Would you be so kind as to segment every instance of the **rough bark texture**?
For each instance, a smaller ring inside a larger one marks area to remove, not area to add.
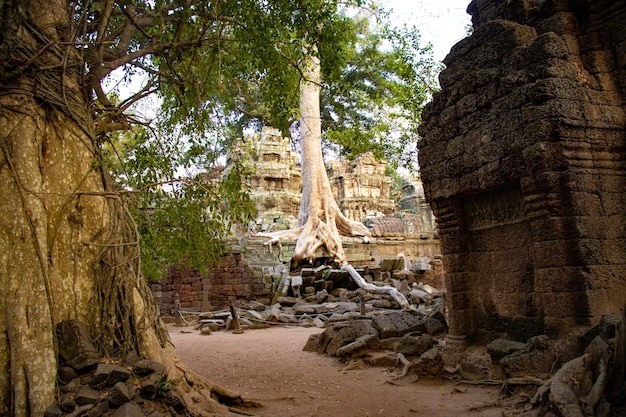
[[[480,329],[507,333],[520,340],[548,331],[565,331],[570,326],[597,322],[602,314],[623,312],[626,295],[626,192],[626,118],[624,105],[626,94],[626,2],[622,0],[587,1],[583,0],[502,1],[474,0],[469,7],[474,27],[472,35],[455,45],[445,60],[447,68],[439,75],[442,89],[424,111],[421,131],[420,164],[427,200],[431,203],[441,232],[450,310],[450,333],[475,334]]]
[[[184,397],[190,412],[198,415],[227,414],[227,410],[210,396],[218,391],[221,399],[228,394],[189,371],[180,363],[165,330],[157,319],[157,310],[147,286],[139,277],[138,238],[119,196],[108,182],[99,160],[94,121],[91,117],[88,95],[80,81],[81,60],[75,48],[63,43],[64,30],[69,31],[67,3],[54,1],[19,2],[2,2],[0,50],[4,71],[0,77],[0,188],[4,196],[0,201],[0,366],[0,415],[39,416],[54,402],[57,370],[56,324],[64,320],[75,319],[86,323],[101,355],[109,357],[122,357],[133,350],[141,357],[161,361],[168,369],[169,377]]]
[[[320,94],[320,59],[311,54],[310,61],[304,71],[301,89],[301,103],[300,107],[301,117],[302,157],[302,196],[299,214],[295,230],[258,234],[272,239],[267,244],[277,243],[281,240],[297,240],[296,247],[292,258],[296,262],[313,260],[317,249],[323,246],[326,250],[326,256],[333,258],[340,264],[344,264],[346,261],[340,236],[369,236],[369,231],[363,224],[349,220],[341,212],[333,196],[329,180],[324,165],[321,145]]]

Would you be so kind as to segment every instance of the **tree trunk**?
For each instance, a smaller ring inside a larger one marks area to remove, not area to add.
[[[169,379],[182,395],[192,415],[228,414],[227,409],[210,397],[215,393],[220,399],[230,395],[181,365],[158,315],[152,295],[140,276],[138,236],[119,196],[109,182],[100,162],[88,97],[81,82],[76,50],[63,44],[60,33],[68,26],[67,3],[52,0],[34,1],[21,4],[25,9],[9,9],[19,2],[3,3],[0,18],[0,62],[6,70],[0,77],[0,187],[3,197],[0,201],[0,377],[0,415],[39,416],[54,402],[57,371],[56,325],[63,320],[75,319],[86,323],[102,356],[121,358],[132,350],[142,358],[157,360],[167,366]]]
[[[296,247],[293,256],[294,262],[313,261],[317,249],[324,246],[328,255],[341,265],[347,264],[340,236],[358,236],[366,238],[371,234],[363,224],[349,220],[341,212],[334,198],[324,164],[321,143],[320,96],[320,87],[321,79],[319,58],[314,54],[310,54],[308,63],[304,67],[300,99],[302,150],[302,198],[296,228],[292,230],[258,234],[272,239],[266,243],[271,244],[288,239],[297,239]]]

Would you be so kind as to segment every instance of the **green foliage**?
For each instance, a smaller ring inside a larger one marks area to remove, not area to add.
[[[172,142],[149,135],[146,129],[136,129],[133,135],[124,136],[109,146],[112,150],[117,143],[122,149],[129,140],[134,146],[126,151],[123,159],[115,159],[121,153],[109,151],[106,155],[112,172],[123,189],[123,194],[139,230],[142,259],[142,272],[147,279],[157,280],[162,277],[167,267],[177,262],[183,262],[190,266],[204,272],[208,264],[216,263],[226,249],[224,242],[232,236],[232,228],[249,223],[254,206],[247,191],[246,169],[240,161],[233,160],[229,171],[213,170],[212,174],[196,163],[205,159],[203,154],[198,154],[195,144],[188,144],[185,149]]]
[[[436,76],[441,67],[432,58],[432,46],[421,46],[419,32],[415,27],[392,28],[379,21],[379,30],[373,32],[365,19],[360,34],[349,44],[345,45],[345,64],[341,72],[328,72],[323,91],[323,122],[326,140],[335,145],[342,156],[350,159],[371,150],[378,159],[386,158],[394,168],[401,167],[414,171],[416,159],[417,128],[421,120],[421,110],[437,87]]]
[[[184,260],[197,269],[216,260],[225,249],[223,242],[236,224],[246,224],[253,209],[243,178],[247,170],[241,161],[217,180],[207,177],[224,159],[244,128],[271,125],[287,133],[299,117],[299,87],[302,76],[300,66],[315,44],[322,63],[322,121],[325,143],[349,159],[371,150],[379,158],[387,158],[393,168],[413,165],[421,108],[434,89],[437,66],[432,60],[429,47],[422,47],[416,28],[391,29],[386,15],[373,3],[361,1],[282,0],[192,1],[183,4],[176,0],[93,1],[86,3],[70,1],[74,15],[75,41],[84,46],[80,49],[85,74],[84,85],[93,85],[93,107],[98,129],[109,141],[100,141],[107,159],[134,216],[141,236],[142,270],[151,279],[162,275],[166,266]],[[142,74],[144,86],[129,98],[103,93],[102,82],[114,68],[124,68],[121,84]],[[160,101],[155,126],[128,128],[138,120],[127,113],[137,99],[156,92]],[[127,130],[122,134],[110,133],[122,128]]]

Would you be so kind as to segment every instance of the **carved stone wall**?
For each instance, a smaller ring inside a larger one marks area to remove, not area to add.
[[[396,202],[391,199],[391,178],[386,173],[387,161],[377,161],[371,152],[358,156],[354,161],[335,160],[326,164],[327,170],[333,193],[341,210],[345,216],[354,221],[362,221],[368,214],[377,213],[390,214],[397,210]]]
[[[455,45],[445,60],[446,68],[440,75],[441,90],[423,112],[419,159],[426,196],[437,218],[446,268],[451,334],[478,334],[480,330],[508,333],[520,338],[546,331],[560,332],[573,325],[587,326],[605,313],[624,312],[626,289],[626,0],[513,0],[509,1],[473,0],[468,7],[474,26],[473,34]]]

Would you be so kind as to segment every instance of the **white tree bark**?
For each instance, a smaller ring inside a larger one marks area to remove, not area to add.
[[[303,71],[304,77],[301,84],[301,99],[300,103],[302,148],[302,198],[296,228],[292,230],[258,234],[271,239],[265,244],[273,244],[283,240],[297,240],[293,260],[297,262],[307,261],[312,262],[318,248],[324,246],[329,257],[334,258],[338,264],[343,265],[347,263],[340,236],[357,236],[366,239],[370,236],[370,232],[363,224],[349,220],[341,212],[334,198],[324,164],[321,143],[320,96],[321,75],[319,59],[313,49]]]

